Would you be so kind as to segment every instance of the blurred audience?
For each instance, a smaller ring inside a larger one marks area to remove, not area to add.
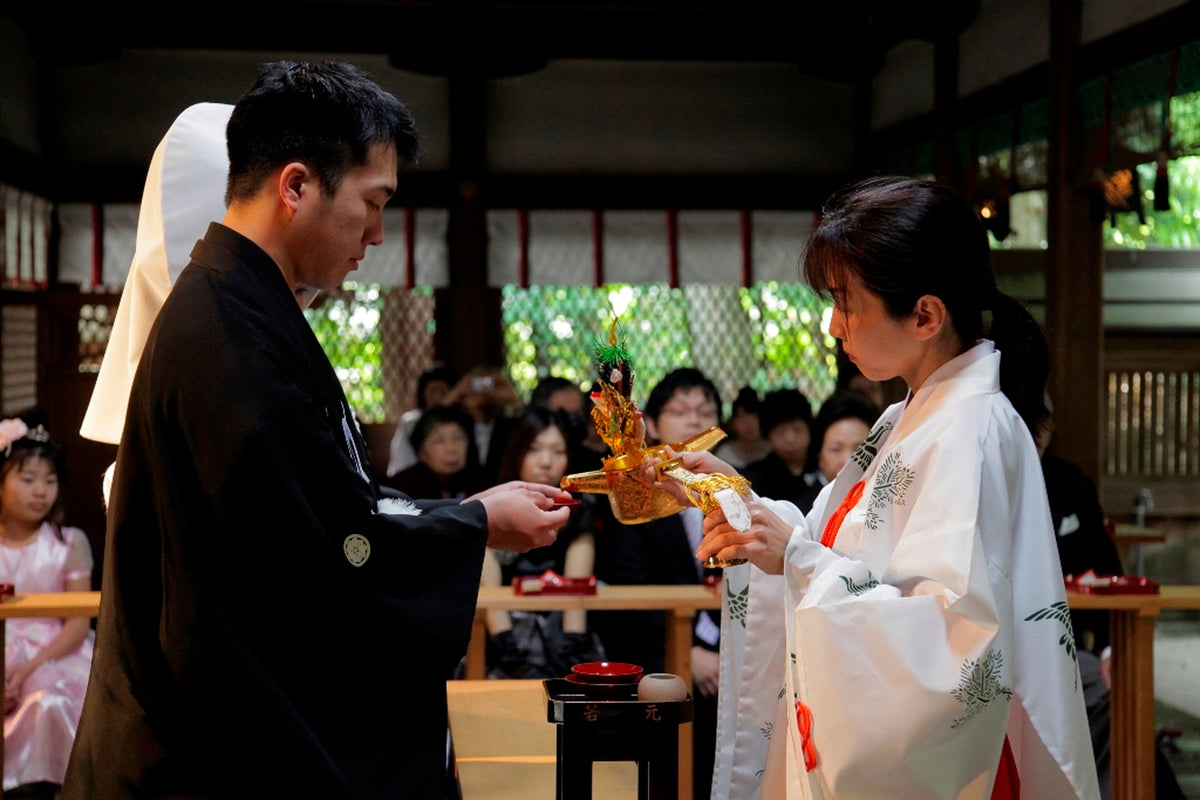
[[[391,476],[417,462],[417,458],[410,441],[412,431],[423,410],[441,404],[443,399],[458,379],[457,372],[441,362],[434,362],[427,366],[418,377],[416,396],[416,406],[401,415],[397,428],[391,439],[387,475]]]
[[[761,496],[790,501],[798,505],[817,482],[815,475],[806,472],[809,450],[812,439],[813,416],[810,401],[799,389],[788,388],[770,391],[764,397],[759,412],[760,431],[772,450],[765,457],[747,465],[741,472],[751,483],[753,490]]]
[[[486,480],[479,469],[477,459],[474,455],[473,420],[458,406],[434,405],[422,412],[410,436],[410,443],[417,456],[417,462],[394,475],[381,479],[380,484],[397,490],[414,499],[461,499],[496,484]]]
[[[582,608],[563,611],[514,611],[494,610],[487,612],[489,678],[548,678],[566,676],[575,663],[604,660],[605,652],[598,637],[588,629],[587,614]],[[601,497],[585,493],[552,545],[520,553],[490,549],[486,550],[482,580],[483,586],[507,586],[522,578],[542,576],[549,569],[561,576],[587,578],[595,573],[595,507]],[[572,438],[578,434],[565,412],[531,404],[516,422],[499,465],[499,481],[519,480],[557,485],[566,471]]]
[[[1041,461],[1063,575],[1080,575],[1089,570],[1101,575],[1123,575],[1124,571],[1116,545],[1108,533],[1096,486],[1078,465],[1048,452],[1055,428],[1055,420],[1051,413],[1034,436]],[[1105,610],[1076,610],[1071,612],[1077,647],[1100,655],[1109,643],[1109,614]]]
[[[810,510],[816,497],[825,486],[832,481],[857,448],[867,437],[881,411],[865,395],[852,390],[831,396],[821,407],[814,420],[812,442],[809,452],[806,474],[815,477],[815,481],[797,505],[805,514]]]
[[[517,415],[525,406],[510,380],[500,367],[480,365],[467,372],[442,399],[443,404],[460,406],[473,420],[472,432],[477,460],[485,485],[495,485],[500,461]]]
[[[765,457],[770,451],[770,446],[762,434],[759,422],[759,411],[761,400],[757,391],[749,386],[743,386],[732,404],[730,417],[721,425],[728,437],[715,448],[714,454],[735,468],[740,470],[748,464]]]
[[[589,396],[576,384],[565,378],[557,376],[548,376],[540,380],[531,393],[530,405],[565,412],[570,429],[571,439],[568,468],[564,474],[592,470],[600,468],[602,458],[610,454],[607,447],[596,430],[590,415],[592,404]]]

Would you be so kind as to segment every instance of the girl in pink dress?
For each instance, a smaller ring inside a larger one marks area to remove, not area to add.
[[[7,621],[5,647],[4,792],[28,784],[62,784],[87,687],[93,648],[93,635],[88,617],[66,618],[15,618]],[[20,419],[0,422],[0,583],[11,583],[19,594],[91,590],[93,561],[88,539],[81,530],[60,524],[63,514],[59,482],[65,471],[62,454],[41,427],[30,431]]]

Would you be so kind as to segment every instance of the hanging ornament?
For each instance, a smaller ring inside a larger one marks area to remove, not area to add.
[[[1104,99],[1104,113],[1101,125],[1101,150],[1105,155],[1105,164],[1095,167],[1090,185],[1092,218],[1096,222],[1103,222],[1107,215],[1111,224],[1115,226],[1117,213],[1136,212],[1140,224],[1146,224],[1139,174],[1135,166],[1118,167],[1111,135],[1111,104],[1112,80],[1111,75],[1106,79]]]

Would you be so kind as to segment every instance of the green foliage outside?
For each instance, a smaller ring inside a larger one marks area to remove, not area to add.
[[[1183,157],[1170,162],[1168,169],[1169,200],[1170,211],[1154,212],[1154,189],[1156,169],[1155,164],[1143,164],[1138,167],[1146,224],[1142,225],[1136,213],[1126,212],[1116,215],[1116,226],[1109,221],[1105,225],[1105,244],[1110,247],[1130,249],[1163,248],[1187,249],[1200,247],[1200,157]]]
[[[382,348],[380,321],[384,298],[380,285],[346,282],[341,292],[325,294],[314,307],[306,309],[304,313],[331,362],[347,396],[348,401],[363,423],[381,422],[385,419],[381,356]]]
[[[617,334],[635,359],[634,401],[641,405],[652,388],[668,372],[680,366],[696,366],[716,383],[725,401],[725,413],[739,386],[750,385],[762,392],[777,388],[799,388],[817,404],[832,392],[835,382],[835,340],[821,330],[828,306],[803,285],[770,282],[726,292],[693,292],[658,284],[641,285],[613,284],[601,287],[532,286],[527,289],[507,285],[502,294],[504,334],[510,376],[519,392],[527,397],[540,378],[550,375],[562,376],[586,388],[595,380],[593,353],[596,342],[607,342],[614,314],[618,322]]]

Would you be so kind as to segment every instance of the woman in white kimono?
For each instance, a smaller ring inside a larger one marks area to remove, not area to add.
[[[753,497],[750,530],[736,531],[719,512],[708,518],[698,556],[744,557],[751,563],[725,570],[719,725],[713,798],[959,798],[1097,798],[1097,781],[1070,623],[1038,455],[1029,429],[1042,418],[1049,355],[1040,328],[1021,305],[997,290],[990,267],[987,236],[970,207],[947,187],[914,179],[874,178],[832,196],[805,251],[804,272],[809,285],[835,302],[829,329],[866,377],[880,381],[902,376],[910,389],[907,398],[884,411],[866,440],[804,518],[792,504]],[[682,455],[689,470],[733,474],[729,467],[707,452]],[[992,312],[985,339],[984,311]]]

